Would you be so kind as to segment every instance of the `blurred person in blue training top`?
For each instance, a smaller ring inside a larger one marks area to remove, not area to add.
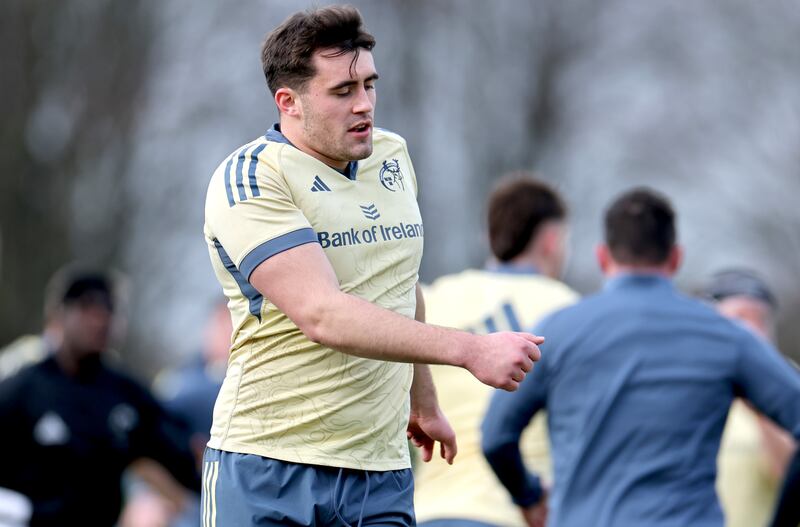
[[[3,425],[0,447],[5,456],[0,474],[0,488],[27,503],[27,509],[10,510],[0,499],[0,518],[16,515],[24,525],[27,520],[20,516],[29,515],[30,526],[113,526],[122,507],[121,476],[126,467],[139,458],[151,458],[167,468],[177,480],[190,488],[198,488],[200,482],[195,458],[187,447],[187,436],[145,389],[131,379],[106,365],[102,357],[108,351],[114,318],[115,300],[111,278],[106,273],[69,266],[57,273],[47,289],[47,306],[53,306],[52,318],[61,330],[56,348],[47,352],[44,359],[26,367],[0,383],[0,421]]]
[[[483,449],[492,468],[520,507],[546,508],[539,479],[525,468],[519,452],[519,437],[537,411],[547,409],[554,478],[546,524],[552,527],[723,526],[724,519],[715,490],[717,453],[730,404],[739,396],[796,436],[800,438],[800,374],[769,344],[739,324],[722,316],[706,303],[681,295],[671,281],[681,262],[681,249],[677,246],[674,213],[667,199],[649,189],[634,189],[615,199],[605,214],[605,243],[597,248],[597,259],[607,281],[602,291],[546,318],[536,327],[549,338],[541,360],[517,392],[494,394],[482,427]]]
[[[454,434],[440,409],[427,363],[459,365],[489,385],[514,390],[539,357],[540,338],[523,332],[476,335],[423,323],[418,271],[422,255],[424,228],[417,201],[417,180],[404,138],[373,126],[378,75],[372,54],[375,38],[365,31],[359,11],[351,6],[327,6],[293,14],[268,35],[262,48],[262,65],[280,120],[264,135],[236,149],[221,162],[210,181],[206,200],[204,233],[215,274],[229,300],[234,329],[229,367],[215,406],[211,436],[204,460],[204,516],[221,525],[325,525],[338,522],[368,525],[414,525],[413,486],[407,435],[430,456],[436,442],[448,462],[457,454]]]
[[[205,329],[202,350],[186,365],[159,375],[155,383],[155,391],[166,407],[172,414],[187,424],[193,435],[193,448],[200,458],[210,435],[214,403],[225,376],[231,342],[232,326],[230,313],[225,302],[218,302],[208,318],[208,323]]]
[[[426,320],[430,323],[482,333],[504,330],[520,331],[522,327],[530,327],[546,314],[575,302],[579,295],[558,280],[565,260],[566,208],[558,194],[550,187],[526,174],[518,173],[503,181],[493,190],[488,200],[488,237],[494,258],[482,269],[472,269],[441,277],[424,289]],[[451,466],[438,459],[415,467],[415,509],[421,526],[446,526],[525,525],[523,518],[491,471],[480,450],[480,424],[493,390],[461,369],[439,365],[430,366],[442,410],[447,415],[459,441],[459,460]],[[544,415],[539,415],[520,442],[525,461],[538,472],[549,476],[551,472]]]
[[[717,489],[728,527],[745,527],[767,525],[776,502],[778,486],[785,473],[786,467],[795,449],[795,443],[790,435],[759,413],[746,400],[736,399],[732,404],[726,423],[718,458]],[[714,274],[704,288],[703,296],[714,302],[719,312],[725,316],[739,321],[767,340],[774,341],[776,300],[766,283],[753,271],[746,269],[729,269]]]

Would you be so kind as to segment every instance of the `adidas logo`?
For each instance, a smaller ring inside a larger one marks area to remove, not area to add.
[[[318,175],[314,178],[314,182],[310,190],[313,192],[330,192],[331,190]]]
[[[367,219],[376,220],[380,218],[380,214],[374,204],[371,204],[366,206],[362,205],[360,207],[364,215]]]

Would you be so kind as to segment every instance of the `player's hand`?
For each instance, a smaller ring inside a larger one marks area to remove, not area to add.
[[[468,350],[466,368],[480,381],[495,388],[499,388],[509,391],[515,391],[527,373],[533,369],[534,362],[540,360],[541,354],[538,345],[544,342],[544,337],[537,336],[529,333],[515,332],[502,332],[483,336],[475,337],[474,346]]]
[[[536,504],[520,509],[525,522],[528,527],[545,527],[548,513],[548,495],[546,491],[543,494],[541,499]]]
[[[412,412],[410,416],[407,432],[407,436],[414,446],[421,449],[421,457],[424,462],[428,462],[432,459],[435,442],[440,442],[440,455],[448,464],[452,464],[457,452],[455,433],[444,415],[437,407],[434,412],[423,415]]]

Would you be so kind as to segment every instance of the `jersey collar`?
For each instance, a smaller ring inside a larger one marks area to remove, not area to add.
[[[665,289],[674,289],[674,282],[669,278],[661,274],[653,273],[622,273],[606,280],[604,287],[605,290],[612,290],[636,288],[647,287]]]
[[[264,137],[268,141],[286,144],[295,147],[280,130],[280,126],[279,123],[275,123],[267,132]],[[349,179],[355,182],[358,169],[358,161],[350,161],[344,171],[341,171],[332,167],[331,168]]]

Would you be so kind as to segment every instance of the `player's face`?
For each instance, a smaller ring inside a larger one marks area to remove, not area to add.
[[[101,352],[108,348],[112,325],[112,311],[104,304],[92,301],[84,301],[80,300],[64,307],[62,321],[64,343],[77,355],[82,356]]]
[[[726,317],[741,321],[752,330],[761,335],[768,338],[771,336],[772,320],[771,311],[769,306],[763,302],[746,296],[732,296],[720,301],[717,305],[717,310]]]
[[[372,152],[372,135],[374,111],[376,102],[375,83],[378,77],[371,52],[361,49],[354,64],[355,52],[332,57],[331,50],[317,51],[312,58],[316,71],[315,76],[309,80],[300,96],[302,111],[303,135],[300,139],[304,144],[318,159],[335,168],[344,169],[350,161],[367,158]]]
[[[757,333],[767,338],[771,338],[772,328],[772,316],[770,306],[763,302],[746,296],[733,296],[724,299],[717,304],[717,308],[720,313],[725,316],[742,322]]]

